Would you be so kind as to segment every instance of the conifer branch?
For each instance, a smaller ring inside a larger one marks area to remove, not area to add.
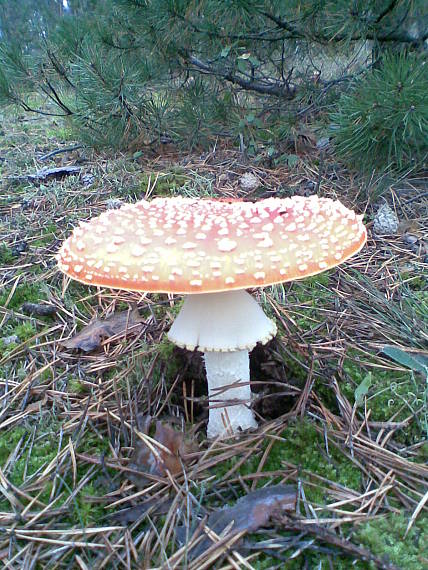
[[[262,81],[255,79],[245,79],[240,77],[230,70],[222,70],[208,63],[204,62],[198,58],[192,55],[186,55],[185,59],[197,68],[198,71],[219,77],[221,77],[227,81],[236,85],[239,85],[242,89],[259,93],[265,95],[273,95],[281,98],[292,99],[295,95],[295,88],[290,85],[289,81],[285,81],[281,82],[277,81]]]
[[[314,42],[323,44],[328,43],[336,43],[346,41],[360,41],[371,40],[381,42],[393,42],[414,44],[421,43],[428,38],[428,29],[423,32],[420,36],[415,38],[410,32],[402,28],[389,31],[381,30],[377,32],[368,28],[365,32],[361,32],[349,34],[335,32],[327,34],[319,30],[313,32],[309,32],[304,28],[300,28],[268,12],[262,12],[265,17],[277,24],[278,27],[285,30],[290,34],[289,38],[300,39],[309,39]],[[384,10],[372,23],[379,23],[386,15],[392,11],[396,3],[395,1],[390,3],[388,10]]]

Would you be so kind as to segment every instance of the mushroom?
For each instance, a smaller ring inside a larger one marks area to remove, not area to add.
[[[249,353],[257,342],[266,343],[276,334],[276,326],[246,289],[298,279],[324,271],[346,260],[362,248],[366,240],[366,230],[359,216],[336,200],[312,197],[274,198],[253,202],[181,198],[161,198],[124,205],[120,209],[107,211],[86,223],[81,223],[64,243],[58,255],[59,269],[72,278],[87,284],[136,291],[185,294],[184,304],[167,337],[178,346],[204,353],[210,403],[207,436],[211,438],[257,426],[252,409],[249,370]]]

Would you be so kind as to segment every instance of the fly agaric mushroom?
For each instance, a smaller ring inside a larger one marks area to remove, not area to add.
[[[273,198],[253,203],[249,202],[183,198],[157,198],[149,202],[144,200],[109,211],[77,227],[63,245],[58,255],[59,269],[72,278],[87,284],[136,291],[186,294],[184,304],[168,334],[169,339],[179,346],[204,352],[210,402],[208,438],[257,426],[250,404],[249,353],[257,342],[266,343],[276,334],[276,324],[265,315],[258,304],[245,289],[298,279],[322,272],[346,260],[362,248],[366,240],[366,231],[360,217],[336,200],[313,197]]]

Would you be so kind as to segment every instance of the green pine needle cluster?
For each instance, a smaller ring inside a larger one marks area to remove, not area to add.
[[[402,53],[398,55],[390,54],[384,57],[380,66],[355,83],[351,89],[340,97],[336,110],[332,115],[333,131],[337,152],[348,162],[364,169],[382,167],[403,169],[426,162],[428,150],[428,66],[426,60],[411,54]]]

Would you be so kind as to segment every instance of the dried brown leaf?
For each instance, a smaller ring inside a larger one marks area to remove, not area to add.
[[[27,405],[25,409],[25,412],[30,414],[33,413],[38,413],[45,405],[47,401],[47,397],[46,394],[44,398],[33,402]]]
[[[189,461],[189,454],[196,450],[196,444],[186,441],[183,432],[176,431],[170,426],[157,421],[156,424],[156,429],[153,439],[162,446],[154,446],[156,454],[141,440],[137,440],[135,446],[129,467],[142,471],[140,476],[133,474],[129,474],[129,478],[138,486],[143,486],[147,485],[148,479],[144,475],[145,473],[159,477],[165,477],[168,470],[172,475],[176,475],[182,472],[182,465]],[[149,423],[145,422],[148,430]]]
[[[296,486],[280,484],[257,490],[239,499],[233,507],[225,507],[210,514],[205,525],[218,536],[227,528],[231,528],[228,532],[228,537],[234,534],[245,532],[253,532],[262,527],[267,526],[272,516],[289,511],[295,511],[297,496]],[[212,545],[213,541],[207,535],[190,552],[190,557],[195,558],[201,555]],[[179,541],[185,538],[186,530],[183,526],[176,530]]]
[[[123,335],[129,332],[137,332],[142,325],[142,319],[138,312],[137,306],[130,310],[114,313],[105,319],[95,319],[81,331],[76,335],[69,339],[62,341],[62,345],[70,349],[80,349],[86,352],[89,352],[99,348],[103,340],[112,336]]]

